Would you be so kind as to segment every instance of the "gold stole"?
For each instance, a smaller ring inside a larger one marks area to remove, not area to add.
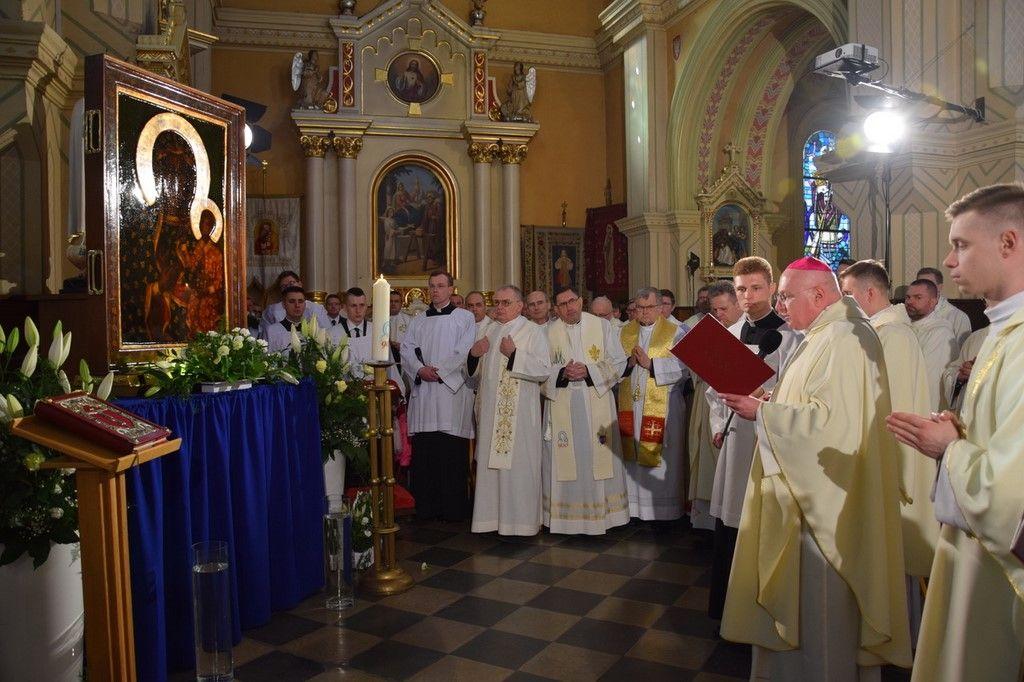
[[[571,408],[573,388],[560,389],[552,403],[551,423],[556,481],[577,481],[577,474]],[[591,428],[590,433],[593,476],[595,480],[607,480],[613,477],[612,458],[613,454],[607,443],[601,441],[601,433],[607,425],[612,423],[613,415],[606,399],[599,399],[588,386],[585,393],[588,410],[588,418]],[[581,340],[587,360],[594,364],[607,357],[604,342],[603,326],[599,323],[599,319],[584,315],[581,321]],[[564,365],[572,356],[572,346],[567,326],[559,321],[548,326],[552,365]]]
[[[640,398],[639,391],[634,395],[631,376],[620,388],[618,395],[618,421],[622,437],[623,458],[628,461],[635,461],[644,466],[655,467],[660,465],[662,444],[671,386],[658,386],[654,381],[653,366],[646,382],[639,438],[639,451],[634,438],[634,402]],[[654,325],[647,353],[652,358],[669,357],[677,327],[660,316]],[[638,345],[640,326],[636,321],[631,321],[623,327],[621,334],[622,346],[627,355]]]
[[[490,340],[490,349],[484,358],[493,358],[478,370],[482,372],[489,371],[492,362],[499,362],[494,420],[488,468],[510,470],[517,426],[517,409],[521,384],[521,380],[513,376],[511,371],[507,369],[508,359],[499,350],[500,341],[504,335],[511,335],[517,347],[526,353],[528,334],[523,332],[529,322],[521,317],[519,328],[512,332],[507,332],[501,324],[491,325],[487,330],[486,334]],[[497,334],[490,338],[496,329]]]

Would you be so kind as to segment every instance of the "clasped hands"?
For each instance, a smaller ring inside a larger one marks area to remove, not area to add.
[[[631,367],[638,365],[650,371],[652,366],[652,360],[644,349],[639,345],[634,347],[627,361],[628,366]]]
[[[563,372],[564,378],[570,381],[584,381],[589,375],[588,367],[583,363],[578,362],[574,360],[570,360],[565,366]]]
[[[485,336],[475,342],[470,350],[471,356],[479,358],[488,352],[490,348],[489,338]],[[506,335],[502,339],[499,346],[499,351],[508,358],[516,350],[516,346],[510,335]]]
[[[927,417],[905,412],[895,412],[886,417],[886,426],[899,442],[910,446],[932,459],[941,459],[950,443],[962,437],[962,428],[959,424],[959,419],[951,412],[947,410],[940,413],[933,413]]]

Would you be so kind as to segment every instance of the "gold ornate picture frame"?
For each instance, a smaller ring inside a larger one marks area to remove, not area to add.
[[[458,263],[456,243],[458,232],[458,195],[456,183],[449,170],[433,158],[423,155],[407,154],[390,159],[375,176],[371,190],[372,219],[371,240],[371,273],[382,274],[396,285],[421,286],[431,271],[446,270],[458,278]]]
[[[700,215],[702,234],[702,276],[707,281],[732,277],[733,264],[742,257],[754,255],[765,256],[760,252],[759,241],[760,235],[766,227],[764,213],[767,201],[759,192],[750,187],[742,177],[737,166],[729,165],[712,185],[696,197]]]

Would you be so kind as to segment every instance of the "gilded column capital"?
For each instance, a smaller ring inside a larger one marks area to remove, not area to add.
[[[498,145],[494,143],[487,143],[473,142],[469,144],[467,152],[474,163],[491,163],[496,159],[499,151]]]
[[[299,140],[304,152],[305,156],[310,157],[324,157],[327,151],[329,142],[327,137],[312,135],[302,135]]]
[[[527,154],[528,148],[526,144],[513,144],[511,145],[503,145],[499,148],[498,153],[502,164],[509,165],[522,163],[525,159]]]
[[[349,158],[353,159],[357,158],[361,150],[363,141],[361,137],[333,137],[333,148],[338,157],[343,158]]]

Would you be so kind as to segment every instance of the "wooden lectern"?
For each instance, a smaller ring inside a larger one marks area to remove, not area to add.
[[[125,475],[130,468],[178,450],[182,439],[163,441],[121,456],[86,439],[33,416],[14,420],[11,430],[13,434],[63,454],[62,458],[47,460],[42,466],[46,468],[74,468],[76,472],[85,616],[85,641],[89,680],[128,682],[136,679],[136,673],[129,562],[126,487]]]

